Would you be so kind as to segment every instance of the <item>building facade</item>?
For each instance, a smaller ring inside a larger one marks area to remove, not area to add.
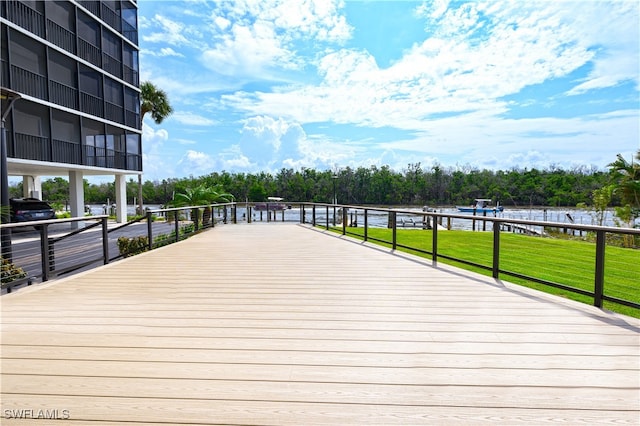
[[[83,179],[88,175],[114,175],[116,184],[117,220],[126,219],[126,176],[140,174],[142,170],[137,3],[132,0],[68,1],[2,0],[0,4],[0,50],[1,70],[0,85],[19,94],[20,98],[9,111],[5,122],[8,175],[23,176],[25,195],[40,198],[40,176],[69,176],[71,213],[76,217],[82,216],[84,211]]]

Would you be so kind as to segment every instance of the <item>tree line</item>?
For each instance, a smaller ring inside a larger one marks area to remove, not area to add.
[[[334,196],[340,204],[398,205],[423,205],[438,206],[470,204],[475,198],[490,198],[507,206],[575,206],[581,203],[592,205],[593,191],[610,184],[613,172],[599,170],[593,167],[576,167],[570,170],[554,167],[543,169],[513,169],[506,171],[468,168],[445,168],[437,165],[424,169],[420,163],[415,163],[400,171],[394,171],[388,166],[378,166],[352,168],[348,167],[336,170],[292,169],[284,168],[274,174],[265,172],[247,173],[214,172],[206,176],[145,181],[142,186],[142,193],[145,204],[168,204],[177,194],[200,185],[217,188],[222,192],[232,194],[236,201],[261,202],[272,196],[277,196],[289,201],[333,202]],[[42,199],[55,203],[65,204],[68,199],[68,180],[59,177],[42,181]],[[92,184],[85,180],[85,201],[89,204],[104,204],[115,199],[115,183]],[[138,194],[138,183],[132,179],[127,182],[127,203],[133,203]],[[22,183],[10,187],[11,196],[18,197],[22,195]],[[620,204],[620,199],[613,196],[612,205]]]

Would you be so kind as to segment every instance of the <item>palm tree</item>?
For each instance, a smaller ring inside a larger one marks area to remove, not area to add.
[[[615,181],[615,192],[621,197],[623,205],[628,205],[635,209],[640,209],[640,150],[635,154],[636,163],[627,161],[621,154],[617,154],[617,160],[608,165],[611,169],[612,176]]]
[[[141,93],[141,124],[146,113],[151,113],[152,118],[156,124],[161,124],[163,120],[171,114],[173,110],[164,91],[157,88],[150,82],[146,81],[140,85]],[[139,209],[141,215],[142,213],[143,205],[142,182],[142,175],[138,174],[138,191]]]
[[[173,111],[173,109],[169,103],[168,98],[165,92],[157,88],[150,82],[147,81],[142,83],[140,87],[141,91],[141,121],[147,113],[151,113],[152,118],[156,124],[161,124],[163,120],[169,116]]]
[[[196,206],[205,205],[202,219],[203,225],[207,225],[211,217],[211,209],[209,205],[213,203],[229,202],[234,199],[233,194],[223,193],[219,187],[209,187],[203,184],[200,184],[194,187],[188,187],[182,192],[176,193],[172,204],[177,207],[190,206]],[[198,209],[192,209],[192,220],[196,222],[198,214]]]
[[[614,181],[613,186],[613,193],[620,196],[623,206],[616,209],[616,216],[633,228],[636,219],[640,216],[640,149],[635,156],[636,162],[627,162],[625,158],[620,154],[617,155],[617,160],[609,164],[611,175]],[[634,238],[630,235],[625,237],[625,246],[631,246]]]

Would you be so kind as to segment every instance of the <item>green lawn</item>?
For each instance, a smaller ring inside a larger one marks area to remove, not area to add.
[[[595,243],[583,241],[537,237],[504,232],[500,235],[500,269],[525,275],[593,292],[594,286],[595,256]],[[640,303],[640,250],[607,246],[605,254],[605,276],[604,293],[609,296]],[[438,231],[438,254],[450,256],[490,267],[492,266],[493,232],[450,231]],[[432,252],[432,230],[397,229],[397,244]],[[501,275],[504,280],[583,302],[593,304],[592,298],[571,292],[505,275]],[[389,246],[393,236],[390,229],[369,228],[368,237],[390,242],[378,244]],[[627,307],[605,301],[605,308],[634,317],[640,317],[640,310]],[[491,276],[491,271],[440,258],[440,262]],[[348,228],[349,234],[354,237],[363,236],[364,232],[363,228]],[[432,255],[422,254],[399,247],[399,249],[430,258]],[[343,228],[334,228],[336,232],[341,232]]]

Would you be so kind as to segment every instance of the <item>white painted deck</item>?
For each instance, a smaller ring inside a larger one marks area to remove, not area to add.
[[[188,424],[342,425],[413,424],[640,424],[640,321],[444,266],[434,268],[430,262],[299,225],[270,223],[220,226],[182,242],[62,280],[2,296],[1,388],[3,425],[35,423],[15,417],[56,417],[62,420],[38,420],[37,425]]]

